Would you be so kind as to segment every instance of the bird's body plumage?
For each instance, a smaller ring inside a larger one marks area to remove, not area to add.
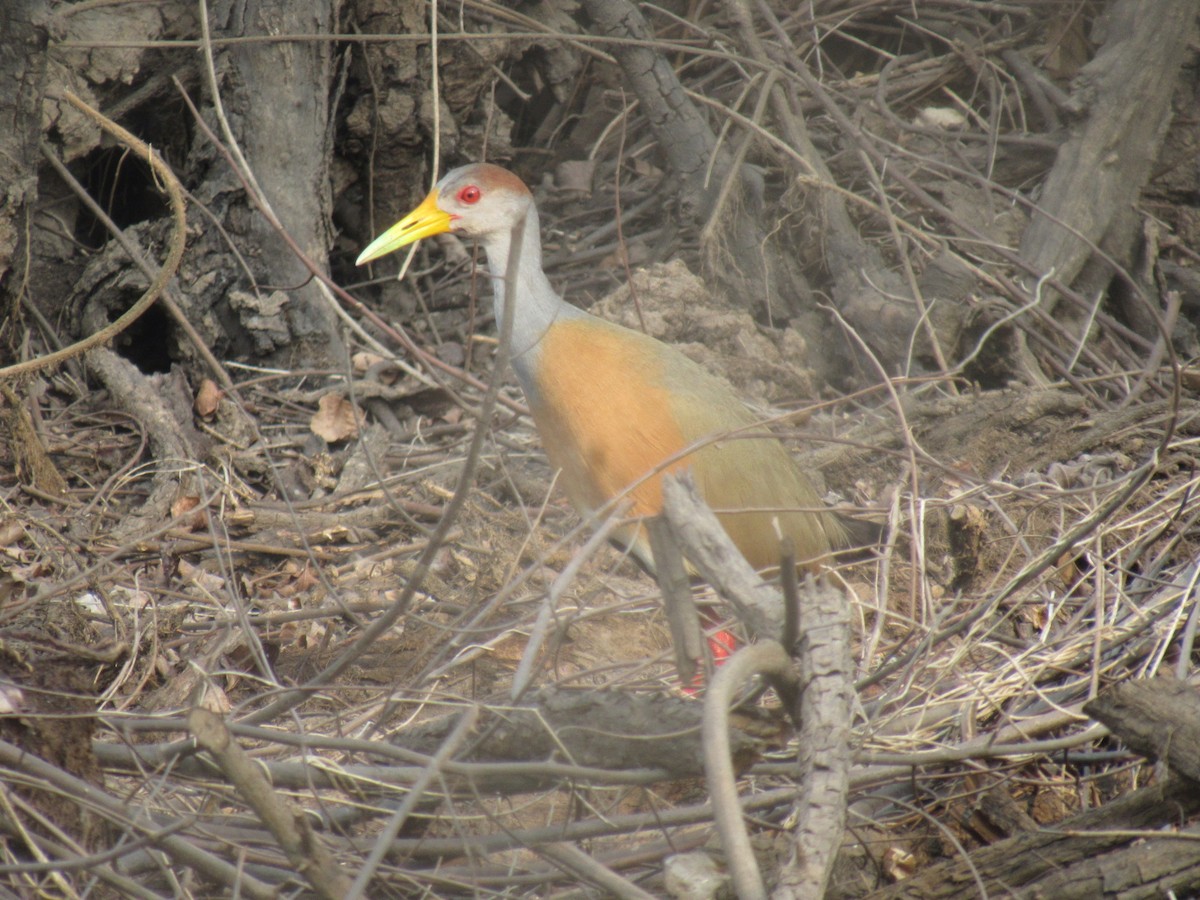
[[[503,320],[505,296],[515,298],[511,336],[511,360],[551,463],[560,471],[560,481],[575,507],[589,513],[626,498],[631,521],[614,534],[650,568],[654,567],[645,531],[636,519],[661,512],[661,472],[688,469],[734,543],[756,569],[779,564],[780,534],[792,540],[798,562],[814,567],[847,537],[837,518],[825,510],[811,482],[781,444],[738,399],[729,385],[671,346],[568,305],[553,289],[542,270],[537,212],[528,188],[514,175],[493,165],[478,164],[454,170],[442,179],[420,207],[369,246],[358,262],[373,259],[429,234],[450,230],[481,241],[495,288],[496,320]],[[522,215],[526,217],[516,276],[508,287],[511,237]]]
[[[643,334],[591,317],[567,320],[548,331],[542,342],[530,407],[547,453],[573,503],[582,510],[596,510],[616,497],[629,496],[631,517],[655,516],[662,508],[661,471],[691,470],[701,494],[718,515],[730,537],[756,569],[779,563],[779,540],[771,520],[778,516],[781,533],[794,539],[799,558],[812,564],[829,551],[827,518],[819,499],[778,440],[757,427],[755,417],[738,402],[728,385],[673,348]],[[649,564],[651,558],[643,529],[633,523],[617,533],[616,537]]]

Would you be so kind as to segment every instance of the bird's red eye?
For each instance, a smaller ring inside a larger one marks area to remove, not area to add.
[[[462,202],[468,204],[474,204],[481,198],[481,190],[476,185],[467,185],[461,189],[458,195],[458,199]]]

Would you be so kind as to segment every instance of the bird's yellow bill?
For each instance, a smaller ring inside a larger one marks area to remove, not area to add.
[[[451,215],[438,207],[438,192],[435,188],[418,207],[378,237],[361,253],[356,262],[360,266],[384,256],[425,237],[450,231]]]

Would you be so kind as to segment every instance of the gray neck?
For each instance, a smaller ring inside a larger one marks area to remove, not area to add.
[[[493,285],[495,317],[498,329],[502,328],[506,297],[514,296],[518,305],[513,311],[510,357],[514,370],[527,393],[534,388],[533,375],[539,343],[549,328],[558,318],[582,316],[586,314],[564,302],[555,291],[543,272],[538,214],[532,202],[528,204],[522,244],[517,262],[515,282],[509,287],[507,274],[512,236],[511,230],[490,234],[482,240]]]

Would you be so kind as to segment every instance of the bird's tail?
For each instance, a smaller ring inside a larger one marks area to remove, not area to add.
[[[841,562],[856,562],[872,558],[876,550],[882,546],[886,533],[886,523],[879,523],[866,518],[852,517],[838,513],[831,513],[838,527],[837,532],[832,529],[828,529],[834,556]]]

